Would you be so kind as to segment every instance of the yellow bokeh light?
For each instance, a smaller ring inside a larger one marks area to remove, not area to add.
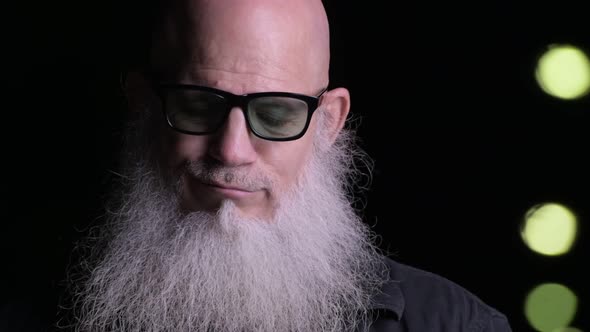
[[[575,240],[577,231],[577,221],[575,216],[569,209],[562,205],[554,203],[538,204],[533,207],[526,213],[523,227],[521,233],[524,242],[530,249],[540,254],[553,256],[563,254],[569,251]]]
[[[587,55],[580,49],[570,45],[551,45],[548,51],[543,54],[539,59],[535,73],[536,80],[542,89],[547,93],[555,97],[563,99],[575,99],[583,96],[590,91],[590,61]]]
[[[545,283],[534,288],[527,296],[525,302],[525,316],[532,327],[536,330],[542,332],[568,331],[568,325],[572,322],[577,310],[577,297],[570,289],[560,284],[554,283]]]

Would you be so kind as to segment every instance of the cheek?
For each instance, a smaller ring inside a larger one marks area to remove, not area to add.
[[[311,156],[312,152],[312,144],[311,139],[307,137],[304,137],[299,140],[291,142],[273,142],[273,148],[268,151],[260,151],[263,158],[268,167],[273,170],[277,177],[283,190],[290,188],[294,184],[295,184],[303,171]]]
[[[161,155],[164,156],[164,163],[170,167],[176,168],[188,160],[196,160],[202,157],[206,152],[207,140],[207,136],[196,136],[188,135],[172,132],[164,133],[161,148]]]

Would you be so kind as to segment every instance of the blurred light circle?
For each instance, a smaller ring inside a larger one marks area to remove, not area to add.
[[[573,327],[567,327],[563,328],[559,328],[552,331],[553,332],[583,332],[583,331],[577,328]]]
[[[569,45],[551,45],[547,51],[539,58],[535,74],[536,79],[540,87],[547,93],[555,97],[563,99],[575,99],[583,96],[590,91],[590,61],[587,55],[579,48]]]
[[[577,297],[570,289],[560,284],[554,283],[545,283],[538,286],[531,290],[527,296],[525,302],[525,316],[532,327],[541,332],[549,332],[560,331],[567,327],[572,322],[577,310]]]
[[[566,207],[560,204],[552,203],[546,203],[537,205],[528,210],[524,219],[524,225],[521,231],[521,236],[526,245],[532,250],[540,254],[552,256],[564,254],[570,250],[573,244],[577,234],[577,221],[575,215]]]

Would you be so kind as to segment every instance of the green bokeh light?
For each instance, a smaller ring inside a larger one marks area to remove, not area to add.
[[[525,302],[525,316],[533,328],[541,332],[552,332],[561,329],[566,328],[572,321],[575,315],[577,308],[577,297],[571,290],[561,284],[553,283],[545,283],[534,288],[527,296]]]
[[[553,332],[583,332],[583,331],[577,328],[573,327],[567,327],[563,328],[559,328],[552,331]]]
[[[521,236],[526,245],[532,250],[540,254],[553,256],[563,254],[569,251],[573,244],[577,234],[577,221],[575,216],[569,209],[562,205],[554,203],[538,204],[532,208],[525,214],[524,226],[521,232]]]
[[[580,49],[570,45],[551,45],[548,51],[541,56],[538,62],[535,74],[536,79],[541,88],[547,93],[555,97],[563,99],[575,99],[583,96],[590,91],[590,61],[585,53]]]

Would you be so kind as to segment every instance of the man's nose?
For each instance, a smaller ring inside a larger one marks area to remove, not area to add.
[[[250,132],[243,112],[239,108],[235,107],[230,112],[222,127],[216,132],[212,134],[212,139],[208,151],[210,156],[225,165],[230,166],[238,166],[253,163],[256,159],[256,151],[252,143],[253,136]]]

